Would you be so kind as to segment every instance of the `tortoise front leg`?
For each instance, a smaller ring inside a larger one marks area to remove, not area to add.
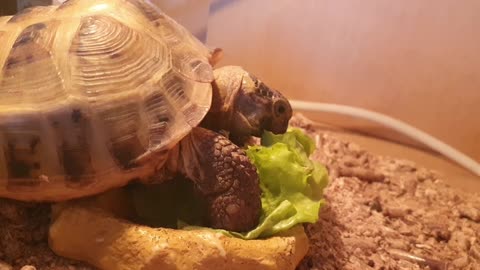
[[[261,207],[259,180],[255,167],[249,160],[245,152],[222,135],[207,129],[197,127],[180,142],[179,155],[179,170],[194,182],[196,186],[207,201],[209,226],[234,231],[247,231],[258,225]]]

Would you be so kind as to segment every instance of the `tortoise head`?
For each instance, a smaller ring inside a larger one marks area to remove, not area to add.
[[[227,66],[215,70],[215,83],[222,98],[228,112],[229,126],[228,130],[233,134],[237,136],[261,136],[264,130],[270,131],[276,134],[283,133],[287,130],[289,121],[292,116],[292,109],[288,100],[278,91],[270,88],[260,80],[240,67],[236,66]]]

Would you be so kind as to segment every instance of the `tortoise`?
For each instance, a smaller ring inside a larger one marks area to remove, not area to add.
[[[190,179],[207,202],[209,226],[234,231],[247,231],[258,223],[261,207],[259,181],[256,170],[242,149],[245,138],[261,135],[264,129],[278,134],[285,132],[293,110],[285,97],[239,66],[226,66],[214,69],[221,56],[221,49],[209,49],[184,28],[147,0],[70,0],[59,6],[46,6],[30,8],[15,15],[0,18],[0,126],[0,197],[22,201],[57,202],[93,195],[136,181],[144,183],[161,183],[180,173]]]

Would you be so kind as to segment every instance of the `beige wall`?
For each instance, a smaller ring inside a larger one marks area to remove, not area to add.
[[[403,1],[363,0],[305,0],[299,1],[277,0],[241,0],[237,1],[217,0],[226,3],[223,7],[214,9],[210,16],[207,43],[224,48],[226,54],[222,64],[239,64],[249,69],[274,87],[282,90],[291,98],[337,103],[357,106],[382,112],[405,121],[428,132],[454,146],[480,161],[480,1],[474,0],[453,1],[449,0]],[[325,115],[315,115],[320,119],[347,126],[370,125],[365,122]],[[383,132],[372,126],[372,130]]]

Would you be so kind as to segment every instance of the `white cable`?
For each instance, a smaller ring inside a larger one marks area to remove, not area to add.
[[[401,133],[415,140],[420,142],[457,163],[480,177],[480,164],[454,148],[426,133],[403,122],[388,116],[375,112],[364,109],[343,105],[324,103],[308,102],[296,100],[289,100],[294,110],[309,111],[332,113],[346,115],[369,120],[383,125]]]

